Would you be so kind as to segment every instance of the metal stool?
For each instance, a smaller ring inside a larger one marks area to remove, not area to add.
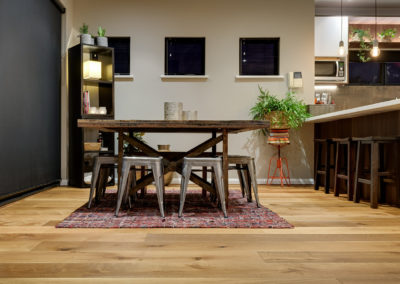
[[[100,195],[103,195],[105,190],[104,178],[98,179],[100,175],[101,171],[105,168],[103,166],[114,167],[114,165],[118,163],[118,157],[112,156],[98,156],[94,158],[94,163],[92,173],[91,186],[89,195],[88,208],[90,208],[93,200],[93,194],[95,190],[95,186],[96,188],[96,202]],[[105,177],[106,180],[108,178],[106,177]]]
[[[340,193],[337,184],[338,179],[346,180],[346,185],[348,200],[352,200],[353,196],[353,186],[351,182],[352,161],[351,157],[353,152],[351,151],[352,147],[352,142],[350,138],[335,138],[331,140],[336,144],[335,170],[334,173],[334,195],[338,197]],[[341,163],[343,156],[345,161],[345,173],[339,173],[340,169]],[[343,147],[344,145],[346,150],[342,154]]]
[[[222,160],[220,157],[214,158],[194,158],[184,157],[183,167],[181,184],[180,195],[180,203],[179,212],[178,216],[181,217],[182,215],[187,189],[188,184],[192,170],[192,167],[196,166],[203,167],[212,167],[214,171],[215,177],[215,182],[217,190],[217,194],[218,194],[222,209],[225,218],[227,218],[227,215],[225,201],[224,185],[222,171]]]
[[[256,177],[256,174],[254,158],[247,156],[231,155],[233,156],[228,156],[228,164],[233,164],[236,166],[229,167],[229,170],[237,170],[237,172],[242,192],[242,196],[247,195],[247,199],[250,203],[252,200],[251,187],[253,190],[256,201],[257,207],[260,207],[259,199],[258,194],[258,189]]]
[[[329,195],[330,189],[330,170],[332,167],[330,163],[330,150],[331,145],[337,145],[332,143],[331,139],[314,139],[315,149],[315,158],[314,181],[314,189],[319,190],[320,183],[319,179],[319,175],[323,175],[325,178],[324,187],[325,185],[325,193]],[[322,163],[321,159],[323,146],[325,146],[325,163]]]
[[[253,158],[249,156],[229,155],[228,158],[228,164],[233,165],[228,168],[228,170],[236,170],[238,175],[240,185],[242,194],[242,197],[247,197],[248,202],[252,202],[252,196],[251,189],[253,189],[254,194],[256,201],[257,207],[260,207],[259,199],[258,194],[258,189],[256,177],[255,163]],[[208,173],[207,167],[203,167],[203,178],[207,180],[207,171]],[[202,194],[204,198],[206,195],[206,190],[202,189]]]
[[[156,187],[156,191],[160,212],[162,217],[164,217],[164,206],[163,202],[164,198],[164,181],[163,168],[162,157],[139,157],[134,156],[130,157],[123,157],[122,169],[119,188],[118,193],[117,205],[115,215],[118,217],[119,210],[124,196],[126,197],[129,194],[127,185],[128,183],[128,178],[130,174],[131,167],[138,166],[146,166],[151,170],[153,174]]]
[[[397,144],[399,140],[394,137],[367,137],[363,138],[353,138],[353,141],[357,141],[357,149],[356,164],[354,188],[354,202],[360,202],[360,189],[357,183],[361,183],[370,185],[370,208],[378,208],[379,191],[380,191],[382,182],[381,177],[394,177],[396,181],[396,205],[398,205],[399,197],[399,178],[398,173],[383,171],[383,149],[380,147],[386,144],[396,143],[395,152],[393,157],[397,163],[398,159],[398,153]],[[370,178],[359,178],[360,166],[360,157],[361,147],[367,144],[370,148]]]

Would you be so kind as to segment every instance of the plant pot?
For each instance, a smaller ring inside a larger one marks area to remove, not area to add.
[[[107,37],[97,37],[96,40],[98,46],[108,47],[108,42]]]
[[[285,113],[282,111],[272,111],[265,116],[265,120],[271,121],[270,122],[270,129],[287,129],[291,128],[289,127]]]
[[[80,36],[80,40],[81,44],[85,44],[89,45],[93,44],[92,42],[92,38],[90,34],[81,34]]]
[[[170,172],[164,175],[164,185],[167,186],[172,182],[173,176],[173,172]],[[170,150],[170,145],[157,145],[158,147],[158,151],[161,152],[169,152]]]

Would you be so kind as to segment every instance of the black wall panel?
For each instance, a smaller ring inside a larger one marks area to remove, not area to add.
[[[60,178],[60,103],[61,53],[61,13],[50,0],[0,0],[0,199],[31,189],[58,182]]]

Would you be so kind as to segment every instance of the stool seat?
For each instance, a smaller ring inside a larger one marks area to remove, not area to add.
[[[395,137],[386,137],[374,136],[370,136],[368,137],[353,137],[352,140],[355,141],[363,141],[384,142],[391,142],[397,140],[399,140],[399,138]]]
[[[348,137],[344,138],[332,138],[331,140],[334,142],[343,142],[343,143],[351,141],[352,139]]]

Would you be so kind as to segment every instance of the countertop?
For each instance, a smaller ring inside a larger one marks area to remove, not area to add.
[[[374,114],[393,111],[400,110],[400,99],[396,99],[383,102],[353,108],[324,114],[308,118],[305,123],[317,123],[326,122],[343,119],[357,117]]]

